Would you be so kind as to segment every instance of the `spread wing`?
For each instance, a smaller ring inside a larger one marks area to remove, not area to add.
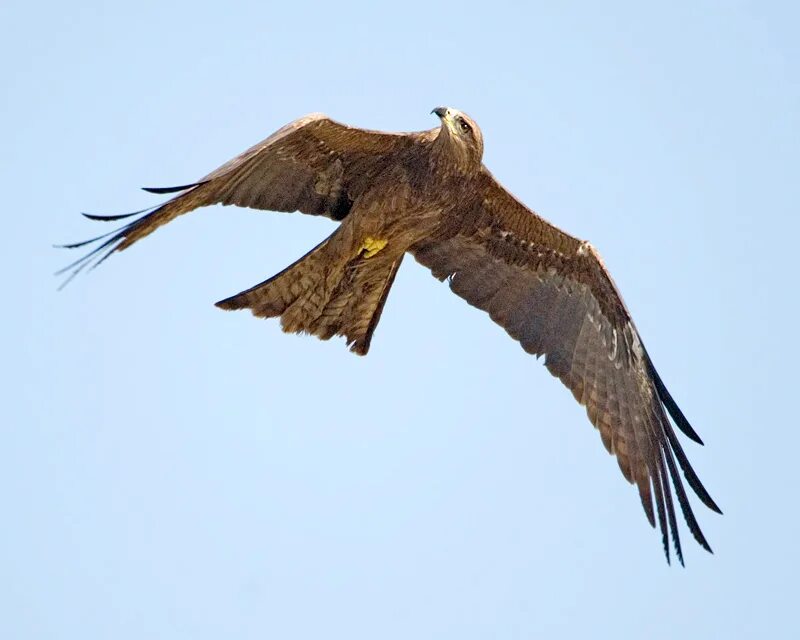
[[[395,160],[398,155],[431,134],[427,132],[401,134],[373,131],[346,126],[319,114],[312,114],[292,122],[195,183],[174,187],[144,189],[154,193],[180,193],[165,204],[130,214],[106,216],[84,214],[90,219],[112,221],[143,214],[120,229],[87,241],[63,246],[73,248],[99,243],[90,253],[63,269],[60,273],[72,270],[70,279],[95,259],[94,267],[115,251],[123,250],[176,217],[200,207],[219,203],[275,211],[296,211],[341,220],[347,215],[354,200],[376,175]]]
[[[412,248],[412,254],[440,280],[449,279],[450,288],[469,303],[485,311],[530,353],[544,357],[545,366],[571,390],[577,401],[584,405],[606,448],[616,456],[625,479],[637,485],[645,513],[652,526],[658,521],[669,562],[668,530],[672,533],[676,555],[683,561],[670,484],[670,479],[687,525],[699,544],[711,551],[691,509],[678,469],[704,504],[716,512],[720,511],[691,467],[667,417],[667,411],[684,434],[702,444],[657,374],[619,293],[603,263],[591,245],[570,236],[540,218],[511,195],[484,169],[480,179],[479,196],[469,210],[454,212],[439,233]]]

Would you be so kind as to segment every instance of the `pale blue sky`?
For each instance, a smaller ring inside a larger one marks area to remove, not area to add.
[[[0,638],[324,638],[371,639],[796,637],[800,523],[797,513],[799,431],[796,409],[800,68],[797,5],[755,2],[601,3],[533,2],[524,11],[502,3],[282,3],[21,3],[0,5],[4,216],[4,459],[0,469]],[[218,311],[212,303],[274,274],[332,231],[330,221],[302,216],[217,208],[192,213],[57,293],[52,272],[74,257],[49,246],[101,233],[79,211],[117,213],[157,202],[137,187],[191,182],[285,123],[312,110],[364,127],[408,131],[437,125],[429,110],[442,103],[464,109],[480,122],[486,142],[485,162],[506,186],[545,217],[597,246],[615,277],[662,377],[708,446],[683,441],[694,467],[725,512],[722,518],[693,503],[716,555],[705,554],[682,528],[688,568],[668,567],[637,498],[571,395],[500,329],[410,260],[403,265],[367,358],[350,355],[343,342],[283,335],[276,322]]]

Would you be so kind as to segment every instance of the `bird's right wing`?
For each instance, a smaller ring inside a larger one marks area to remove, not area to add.
[[[424,138],[429,132],[407,133],[389,133],[355,128],[336,122],[321,114],[312,114],[292,122],[195,183],[174,187],[144,189],[153,193],[180,193],[174,198],[152,210],[148,209],[130,214],[106,216],[83,214],[94,220],[113,221],[144,214],[119,229],[91,240],[62,246],[66,248],[84,247],[99,242],[87,255],[63,269],[61,273],[71,271],[70,279],[95,259],[94,267],[115,251],[123,250],[178,216],[200,207],[215,204],[233,205],[275,211],[296,211],[340,220],[346,216],[353,202],[373,177],[392,162],[399,154]]]

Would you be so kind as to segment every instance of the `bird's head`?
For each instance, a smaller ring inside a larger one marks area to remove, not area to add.
[[[437,107],[431,112],[440,118],[442,124],[438,138],[442,144],[446,142],[449,149],[457,154],[460,165],[466,169],[477,169],[481,163],[483,152],[483,140],[481,131],[473,119],[459,110],[447,107]]]

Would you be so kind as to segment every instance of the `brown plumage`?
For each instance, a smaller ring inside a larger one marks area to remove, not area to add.
[[[702,547],[711,552],[692,511],[678,469],[705,506],[720,512],[691,467],[666,415],[689,437],[702,443],[659,378],[615,285],[594,248],[552,226],[508,193],[482,164],[483,142],[479,128],[467,115],[454,109],[436,108],[442,127],[417,133],[393,134],[348,127],[320,115],[309,115],[290,124],[194,184],[149,191],[179,195],[116,231],[69,248],[102,241],[93,251],[65,269],[74,276],[95,259],[95,266],[115,251],[125,249],[169,221],[196,208],[216,203],[325,216],[342,223],[327,239],[281,273],[216,305],[226,309],[249,309],[259,317],[280,317],[284,331],[313,334],[323,339],[344,335],[354,353],[366,354],[389,291],[406,251],[469,303],[485,311],[531,354],[543,355],[546,367],[570,389],[578,402],[584,405],[606,448],[615,455],[626,480],[636,484],[649,522],[660,528],[668,561],[670,531],[678,558],[683,562],[671,485],[691,533]],[[128,216],[88,216],[93,219],[117,220]]]

